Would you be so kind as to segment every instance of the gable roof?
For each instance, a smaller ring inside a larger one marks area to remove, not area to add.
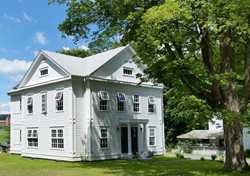
[[[45,56],[48,59],[68,75],[71,76],[80,76],[84,77],[89,76],[100,68],[116,56],[120,54],[124,51],[129,49],[131,52],[135,54],[135,52],[133,48],[129,45],[128,45],[126,46],[125,46],[114,49],[94,55],[88,57],[82,58],[53,52],[42,50],[40,51],[33,62],[21,81],[17,86],[13,87],[12,91],[13,90],[17,89],[21,86],[22,86],[24,81],[29,77],[30,73],[34,66],[38,61],[41,55]]]
[[[110,60],[118,54],[122,52],[126,48],[130,47],[129,45],[125,47],[121,47],[104,52],[98,54],[83,58],[56,53],[48,51],[41,50],[41,53],[53,62],[57,64],[58,66],[62,68],[68,72],[68,74],[76,76],[83,76],[83,77],[91,75],[94,72]]]

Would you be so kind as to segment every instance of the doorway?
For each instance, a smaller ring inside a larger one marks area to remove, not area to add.
[[[122,153],[128,153],[128,128],[126,127],[121,127],[121,149]],[[138,152],[138,128],[136,127],[131,127],[131,152],[135,151]]]

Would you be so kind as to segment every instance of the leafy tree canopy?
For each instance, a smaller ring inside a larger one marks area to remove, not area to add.
[[[55,1],[60,4],[65,2],[68,7],[67,13],[68,18],[59,25],[58,29],[63,32],[63,35],[70,35],[75,36],[75,41],[88,38],[94,41],[93,44],[105,37],[122,36],[122,43],[133,43],[138,55],[141,59],[140,63],[148,66],[145,71],[145,75],[138,75],[142,81],[152,80],[156,83],[163,83],[167,86],[171,84],[173,88],[168,91],[169,104],[177,107],[172,110],[169,110],[172,115],[192,123],[192,124],[205,122],[214,116],[223,119],[225,141],[227,147],[225,169],[242,170],[247,170],[249,167],[244,157],[244,152],[242,131],[243,125],[249,125],[248,111],[247,111],[250,95],[250,2],[239,0],[150,0],[145,1],[139,0],[83,0],[79,1],[75,0],[49,0],[52,5]],[[90,31],[90,26],[94,24],[98,26],[96,31]]]
[[[10,117],[10,114],[0,114],[0,120],[6,120],[6,117]]]
[[[61,49],[56,51],[57,53],[61,53],[62,54],[74,56],[79,57],[83,57],[81,58],[87,57],[92,55],[92,53],[88,50],[83,49],[79,48],[73,49],[69,49],[61,48]]]

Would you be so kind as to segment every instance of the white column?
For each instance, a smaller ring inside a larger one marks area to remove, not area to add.
[[[147,140],[147,128],[146,124],[143,124],[144,132],[144,153],[147,153],[148,151],[148,146],[147,143],[148,145]]]
[[[127,123],[128,131],[128,155],[132,155],[132,154],[131,147],[132,149],[131,142],[131,127],[130,123]]]

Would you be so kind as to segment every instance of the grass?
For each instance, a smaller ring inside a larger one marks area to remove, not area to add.
[[[0,129],[0,143],[6,143],[6,141],[5,137],[7,134],[6,130],[5,132],[4,129]],[[2,149],[0,146],[0,151],[1,153]],[[1,168],[1,164],[0,166]]]
[[[117,160],[113,160],[94,162],[78,162],[74,163],[62,162],[55,162],[43,160],[36,160],[38,159],[30,160],[22,157],[18,155],[4,154],[0,154],[0,175],[9,175],[7,176],[16,175],[14,176],[23,175],[27,176],[32,175],[40,175],[44,176],[49,175],[57,176],[71,175],[69,176],[82,175],[103,175],[107,176],[112,175],[134,175],[144,175],[148,176],[155,175],[186,175],[203,176],[201,175],[212,176],[221,175],[230,176],[241,175],[239,176],[249,175],[249,172],[239,172],[235,171],[233,172],[223,171],[223,164],[218,162],[205,160],[207,161],[193,160],[181,159],[174,157],[157,156],[155,160],[147,161],[133,161]]]
[[[5,132],[4,129],[0,129],[0,143],[4,143],[3,142],[5,143],[6,141],[5,137],[7,134],[6,130]]]

